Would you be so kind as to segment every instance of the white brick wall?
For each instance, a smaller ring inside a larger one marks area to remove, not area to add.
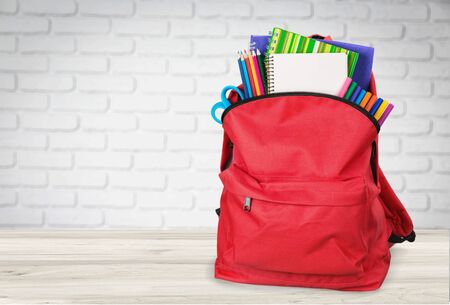
[[[157,228],[215,226],[218,218],[212,210],[218,206],[221,186],[217,176],[221,141],[220,128],[208,117],[210,106],[217,101],[222,85],[239,82],[238,72],[234,62],[236,51],[247,46],[249,34],[264,34],[274,26],[282,26],[303,34],[320,33],[351,42],[367,44],[376,47],[375,67],[380,95],[390,99],[397,105],[382,130],[380,142],[380,162],[392,184],[410,211],[418,227],[450,227],[450,2],[437,0],[419,1],[339,1],[331,0],[311,1],[129,0],[0,0],[0,226],[119,228],[130,227]]]

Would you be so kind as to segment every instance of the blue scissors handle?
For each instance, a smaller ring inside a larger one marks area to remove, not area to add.
[[[226,95],[228,91],[235,91],[243,101],[244,95],[242,91],[238,88],[229,84],[222,89],[221,96],[221,101],[218,102],[214,104],[211,110],[211,115],[212,117],[217,123],[222,124],[221,120],[216,116],[216,112],[219,108],[224,110],[230,106],[231,104],[227,98]]]

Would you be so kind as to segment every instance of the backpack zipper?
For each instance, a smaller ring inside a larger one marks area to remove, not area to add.
[[[245,197],[244,202],[243,208],[245,212],[250,212],[251,208],[251,206],[252,198],[248,197]]]
[[[356,104],[345,99],[332,95],[320,93],[310,92],[285,92],[283,93],[277,93],[262,95],[243,100],[237,102],[232,104],[227,108],[223,111],[221,118],[222,123],[223,123],[226,115],[233,109],[240,106],[251,102],[268,98],[283,96],[308,96],[323,97],[335,100],[341,102],[350,106],[359,111],[369,119],[375,127],[378,134],[380,130],[380,126],[378,122],[368,111]]]

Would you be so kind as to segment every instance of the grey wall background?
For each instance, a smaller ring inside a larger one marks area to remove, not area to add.
[[[379,94],[395,103],[394,112],[383,127],[380,138],[381,163],[390,181],[411,213],[417,227],[450,227],[450,1],[207,1],[70,0],[0,0],[0,227],[153,227],[157,228],[215,226],[218,220],[213,210],[218,205],[221,185],[217,177],[221,139],[221,130],[209,117],[210,106],[217,101],[222,86],[239,81],[235,58],[236,51],[248,46],[249,34],[265,34],[276,25],[307,35],[313,33],[330,34],[335,39],[370,45],[376,47],[374,71],[377,77]]]

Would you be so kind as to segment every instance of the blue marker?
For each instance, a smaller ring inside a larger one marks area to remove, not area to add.
[[[360,104],[362,100],[367,92],[366,90],[362,89],[360,93],[356,99],[355,102],[356,104]]]
[[[353,93],[350,99],[351,102],[355,102],[356,99],[361,91],[362,88],[359,86],[357,86],[357,87]]]
[[[374,115],[376,111],[377,111],[381,104],[382,104],[383,100],[382,98],[378,98],[377,100],[370,111],[370,114],[373,115]]]

